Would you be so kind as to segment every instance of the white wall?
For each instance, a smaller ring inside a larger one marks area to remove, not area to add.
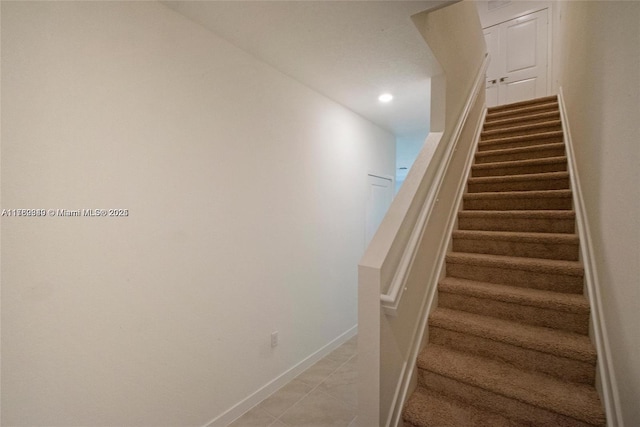
[[[2,2],[2,208],[129,208],[128,218],[2,218],[2,424],[20,426],[40,425],[195,426],[205,424],[357,324],[356,265],[363,251],[366,172],[394,173],[394,136],[276,71],[159,4],[146,2]],[[268,334],[279,329],[280,345],[272,351]]]
[[[626,427],[640,425],[640,372],[637,368],[640,364],[640,285],[640,121],[640,2],[594,1],[590,2],[558,2],[555,10],[554,84],[563,88],[589,226],[593,244],[605,318],[621,400],[622,411]]]

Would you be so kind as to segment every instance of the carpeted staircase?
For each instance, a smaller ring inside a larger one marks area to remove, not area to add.
[[[458,218],[458,228],[452,235],[452,251],[446,257],[446,277],[438,284],[438,305],[429,318],[429,342],[418,357],[418,386],[408,401],[403,413],[404,425],[414,427],[439,426],[604,426],[606,422],[601,402],[594,387],[596,352],[588,337],[590,307],[583,293],[583,268],[579,260],[579,239],[575,232],[575,219],[557,98],[553,96],[489,109]]]

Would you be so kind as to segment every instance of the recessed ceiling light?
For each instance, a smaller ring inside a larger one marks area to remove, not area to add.
[[[386,103],[390,102],[393,98],[393,96],[392,95],[388,93],[383,93],[385,94],[380,95],[378,99],[381,102]]]

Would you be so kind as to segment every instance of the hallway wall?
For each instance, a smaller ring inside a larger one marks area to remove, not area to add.
[[[2,425],[39,425],[196,426],[205,424],[356,325],[357,263],[363,252],[367,172],[394,175],[394,136],[243,52],[156,2],[2,2],[2,209],[128,209],[128,217],[2,217]],[[279,347],[270,348],[270,332],[279,330]]]
[[[555,3],[554,25],[558,32],[554,35],[555,87],[562,86],[566,101],[569,121],[594,250],[605,318],[621,400],[622,411],[626,427],[640,425],[640,407],[636,404],[640,398],[640,335],[638,331],[640,320],[640,213],[640,125],[638,120],[640,110],[640,2],[612,1],[573,2],[568,1]]]

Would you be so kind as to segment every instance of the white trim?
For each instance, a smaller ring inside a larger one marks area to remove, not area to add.
[[[576,214],[576,225],[578,234],[580,238],[580,252],[584,268],[585,287],[591,308],[591,327],[592,337],[598,354],[597,363],[603,403],[607,419],[607,425],[613,427],[624,427],[624,423],[621,410],[617,384],[613,367],[610,348],[601,301],[600,288],[596,267],[593,246],[587,219],[587,215],[583,200],[570,130],[562,89],[560,86],[558,93],[558,101],[560,109],[561,121],[565,138],[570,178],[573,194],[574,207]]]
[[[335,339],[283,373],[269,382],[259,389],[220,415],[208,422],[202,427],[225,427],[281,388],[322,358],[357,334],[357,324]]]
[[[405,288],[408,274],[415,260],[418,246],[435,205],[444,177],[454,153],[464,125],[480,91],[485,89],[485,76],[490,57],[486,54],[477,73],[469,96],[450,139],[454,143],[446,145],[446,150],[443,154],[444,161],[440,161],[434,179],[434,185],[431,185],[420,213],[411,233],[387,293],[380,295],[381,304],[386,314],[391,315],[396,315],[398,306]]]
[[[413,371],[412,367],[410,363],[411,358],[404,361],[399,377],[399,381],[398,381],[392,402],[393,402],[386,421],[385,426],[397,426],[400,421],[402,411],[406,397],[406,391],[407,387],[410,382],[406,379],[410,379]],[[398,396],[402,396],[401,400]],[[406,369],[409,365],[409,370]],[[407,386],[404,385],[406,381]],[[413,364],[415,364],[414,360]]]

